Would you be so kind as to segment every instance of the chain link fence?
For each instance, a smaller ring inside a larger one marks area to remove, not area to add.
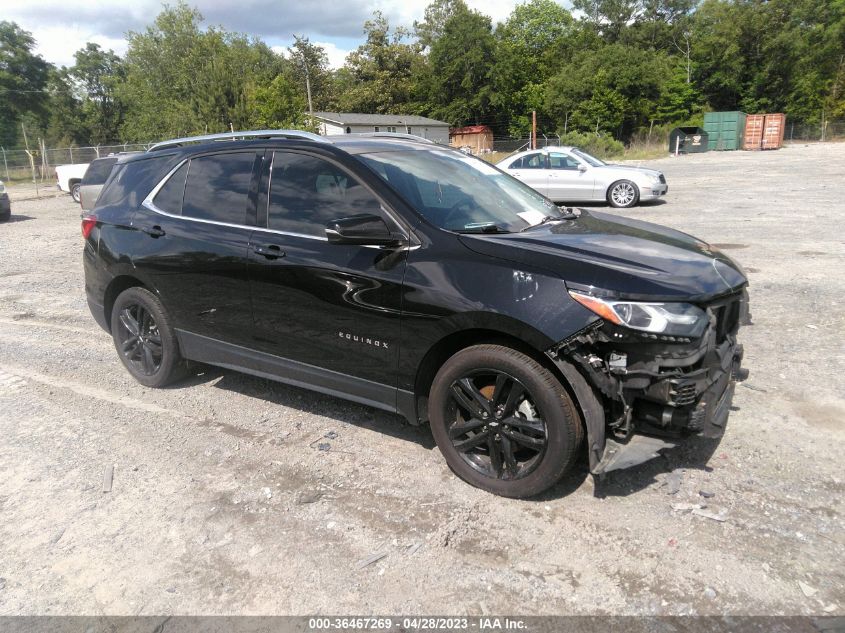
[[[799,141],[805,141],[820,142],[841,140],[845,139],[845,119],[839,119],[827,120],[820,122],[809,123],[787,119],[784,137],[784,142]]]
[[[123,152],[145,151],[151,144],[117,144],[84,147],[50,148],[43,146],[28,149],[7,149],[0,146],[0,178],[8,183],[23,182],[45,185],[55,183],[55,166],[67,164],[86,164],[97,158]]]

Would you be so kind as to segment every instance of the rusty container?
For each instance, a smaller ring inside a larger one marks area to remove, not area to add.
[[[786,118],[783,113],[774,113],[772,114],[766,114],[763,129],[761,148],[765,150],[768,149],[777,149],[782,148],[785,128]]]
[[[762,145],[764,126],[766,115],[762,114],[747,115],[744,134],[743,149],[748,150],[758,150],[762,149]]]

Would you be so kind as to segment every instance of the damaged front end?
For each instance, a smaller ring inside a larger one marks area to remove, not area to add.
[[[736,382],[747,378],[747,370],[742,369],[743,347],[736,341],[739,325],[750,323],[747,291],[743,289],[699,305],[612,301],[573,291],[571,296],[603,318],[546,351],[574,389],[584,415],[587,431],[590,471],[595,475],[640,464],[656,456],[659,450],[674,446],[683,438],[693,434],[718,439],[724,432]]]

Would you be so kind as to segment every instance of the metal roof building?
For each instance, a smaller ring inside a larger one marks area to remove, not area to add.
[[[417,115],[314,112],[314,117],[319,125],[320,134],[329,135],[370,132],[389,132],[413,134],[443,144],[449,144],[449,123]]]

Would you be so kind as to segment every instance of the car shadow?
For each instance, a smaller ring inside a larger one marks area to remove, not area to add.
[[[15,214],[12,214],[9,219],[4,221],[3,223],[10,224],[8,223],[22,222],[30,220],[34,220],[35,218],[31,216]]]
[[[402,416],[313,391],[227,369],[192,363],[190,376],[167,388],[178,389],[214,382],[213,387],[333,420],[340,424],[350,424],[406,441],[415,443],[428,450],[435,448],[436,444],[427,425],[414,426],[408,423]],[[527,501],[546,502],[567,497],[581,487],[588,478],[593,478],[592,485],[593,496],[597,498],[622,497],[637,493],[654,485],[662,476],[677,470],[713,470],[708,465],[722,440],[692,436],[682,440],[674,448],[662,450],[657,457],[637,466],[610,472],[598,478],[591,476],[585,451],[567,476],[545,492]]]
[[[676,470],[701,470],[709,472],[713,469],[708,465],[721,442],[721,438],[713,439],[695,436],[682,439],[674,448],[661,450],[657,457],[639,465],[614,471],[598,477],[593,477],[590,473],[586,455],[579,461],[570,473],[557,484],[532,500],[541,502],[562,498],[572,493],[583,485],[588,478],[593,478],[592,485],[593,496],[597,498],[624,497],[640,492],[652,486],[659,481],[660,477]]]
[[[428,450],[434,449],[435,443],[427,425],[414,426],[408,423],[402,416],[332,396],[231,370],[192,363],[190,376],[176,384],[172,388],[184,388],[214,382],[213,387],[294,409],[307,414],[317,415],[334,420],[340,424],[350,424],[417,444]]]
[[[627,211],[634,210],[638,208],[645,208],[658,207],[667,204],[667,201],[663,198],[658,198],[658,199],[640,202],[636,206],[625,209],[616,209],[606,202],[597,201],[593,202],[583,202],[562,204],[557,206],[562,206],[578,208],[597,209],[605,209],[611,211]]]

